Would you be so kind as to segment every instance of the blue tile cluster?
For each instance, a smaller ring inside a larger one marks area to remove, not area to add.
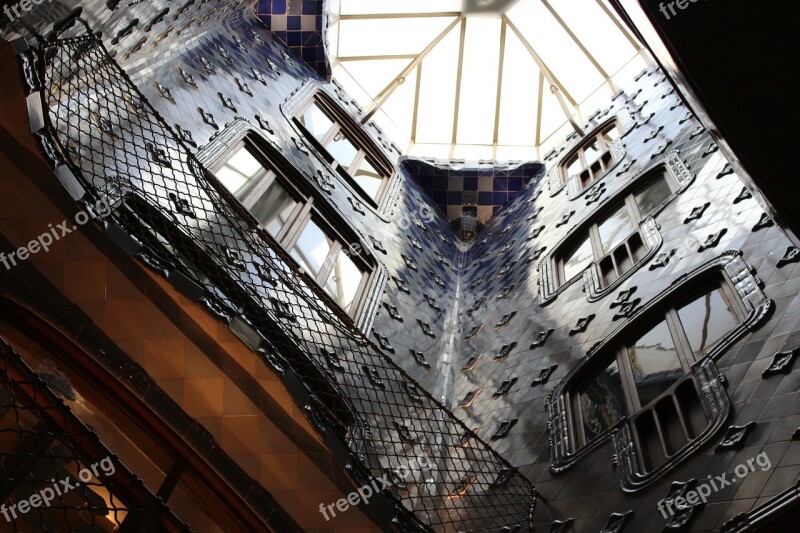
[[[325,36],[328,18],[325,6],[327,0],[259,0],[256,10],[257,16],[272,32],[275,37],[283,42],[315,72],[323,79],[329,79],[331,75],[331,69],[326,47]]]

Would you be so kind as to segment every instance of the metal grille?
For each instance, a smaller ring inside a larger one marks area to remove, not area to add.
[[[0,340],[0,503],[0,531],[99,531],[189,531],[188,527],[180,522],[159,499],[155,496],[103,446],[94,432],[80,422],[39,376],[28,367],[11,347]]]
[[[395,526],[406,531],[522,531],[530,528],[536,493],[529,481],[418,385],[360,331],[336,304],[308,277],[217,180],[204,169],[114,61],[96,36],[43,40],[36,52],[46,124],[57,155],[85,187],[87,207],[102,198],[114,204],[113,213],[101,219],[104,226],[117,225],[138,242],[140,259],[169,279],[186,276],[203,288],[203,301],[211,312],[250,339],[267,363],[283,375],[284,382],[332,448],[338,443],[348,472],[357,487],[383,477],[392,483],[384,493],[394,505]]]

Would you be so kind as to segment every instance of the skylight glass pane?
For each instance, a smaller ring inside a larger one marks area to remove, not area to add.
[[[538,95],[540,70],[533,59],[513,32],[508,31],[506,38],[503,83],[500,113],[500,124],[498,140],[499,144],[518,145],[535,145],[536,139],[536,126],[538,118]]]
[[[513,160],[530,161],[536,160],[538,159],[536,150],[534,146],[498,146],[497,150],[496,159],[499,161],[509,161]]]
[[[618,29],[613,22],[594,0],[549,0],[550,3],[571,30],[588,50],[599,64],[611,75],[619,69],[636,54],[636,50]]]
[[[444,159],[449,157],[451,146],[448,144],[414,144],[409,151],[409,155],[420,157],[425,157],[440,158]]]
[[[434,17],[428,18],[357,20],[344,20],[340,21],[339,57],[409,54],[417,54],[422,51],[453,21],[453,17]]]
[[[443,12],[460,12],[461,8],[461,0],[349,0],[341,0],[341,14],[375,14],[398,13],[420,13]]]
[[[464,59],[457,141],[464,144],[492,144],[495,118],[496,97],[500,47],[501,18],[470,18],[467,22],[464,53]]]
[[[549,87],[545,81],[542,103],[542,113],[540,118],[541,124],[541,140],[543,141],[548,138],[565,123],[566,117],[555,95],[552,94]],[[558,145],[565,140],[562,138],[558,140]]]
[[[366,108],[372,100],[372,97],[368,95],[356,80],[352,76],[346,68],[340,63],[333,68],[333,77],[343,86],[347,93],[357,101],[362,108]]]
[[[368,94],[377,95],[388,85],[411,63],[412,59],[384,59],[382,60],[348,61],[343,62],[343,66],[361,86]]]
[[[430,54],[423,63],[417,141],[423,144],[449,144],[452,139],[452,131],[454,116],[454,98],[456,82],[458,52],[460,37],[459,28],[455,28]]]
[[[578,103],[603,83],[604,79],[544,5],[539,1],[519,2],[509,12],[509,17],[537,52],[548,67]]]
[[[404,138],[406,142],[411,138],[413,118],[413,112],[417,81],[417,70],[415,69],[406,79],[406,81],[398,87],[390,98],[385,103],[382,109],[402,133],[403,139],[393,137],[394,142],[400,143]]]
[[[477,145],[467,145],[461,144],[456,146],[453,155],[454,158],[463,159],[470,161],[474,161],[488,159],[493,159],[493,146]]]

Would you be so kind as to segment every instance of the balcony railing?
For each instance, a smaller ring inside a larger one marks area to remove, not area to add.
[[[357,488],[386,478],[392,484],[365,509],[383,527],[406,531],[521,531],[530,529],[537,495],[529,481],[385,355],[295,263],[216,179],[201,165],[105,49],[101,41],[87,29],[85,36],[39,38],[39,45],[21,55],[28,85],[41,104],[44,125],[38,134],[63,183],[88,209],[102,199],[114,206],[110,215],[97,217],[98,224],[142,262],[203,303],[210,312],[226,323],[277,372]]]

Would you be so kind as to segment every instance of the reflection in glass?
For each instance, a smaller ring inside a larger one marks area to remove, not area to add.
[[[286,190],[279,184],[277,180],[273,180],[269,187],[258,199],[250,210],[252,214],[258,222],[275,238],[290,218],[291,215],[298,204]]]
[[[247,148],[242,147],[216,172],[216,176],[225,187],[241,201],[257,182],[256,178],[266,173],[266,169],[254,158]]]
[[[314,277],[316,277],[322,269],[324,263],[330,252],[333,242],[315,222],[311,219],[303,230],[290,255],[297,260],[306,271]]]
[[[333,125],[333,121],[315,104],[312,104],[303,114],[300,118],[300,121],[303,125],[320,143]]]
[[[564,282],[567,282],[587,268],[589,264],[593,261],[593,253],[591,244],[588,238],[577,246],[569,253],[565,255],[565,259],[563,263],[564,275]]]
[[[599,158],[602,152],[598,143],[597,139],[595,139],[585,146],[583,150],[585,155],[587,168],[588,167]]]
[[[675,346],[666,321],[662,321],[628,347],[628,352],[641,406],[647,405],[681,378],[684,374]]]
[[[337,162],[346,170],[348,170],[354,161],[357,154],[358,154],[358,150],[340,131],[334,138],[331,143],[326,146],[327,149]]]
[[[738,325],[738,319],[731,305],[720,288],[713,291],[680,308],[678,314],[692,349],[697,359],[706,355],[717,342]]]
[[[634,194],[634,198],[642,218],[649,216],[653,211],[666,201],[666,200],[672,193],[669,184],[665,175],[662,172],[660,175],[649,181],[647,185]]]
[[[357,184],[367,193],[370,198],[375,199],[377,196],[383,180],[376,170],[365,157],[358,169],[353,175],[353,177]]]
[[[324,287],[327,293],[347,312],[349,312],[356,295],[364,274],[344,252],[339,253],[335,264],[328,280]]]
[[[587,442],[611,427],[621,418],[628,415],[628,410],[622,386],[620,372],[615,359],[605,369],[594,376],[579,389],[579,398],[585,436]]]
[[[626,205],[623,203],[618,210],[607,217],[599,224],[599,232],[604,254],[608,253],[625,240],[634,231],[635,227]]]

